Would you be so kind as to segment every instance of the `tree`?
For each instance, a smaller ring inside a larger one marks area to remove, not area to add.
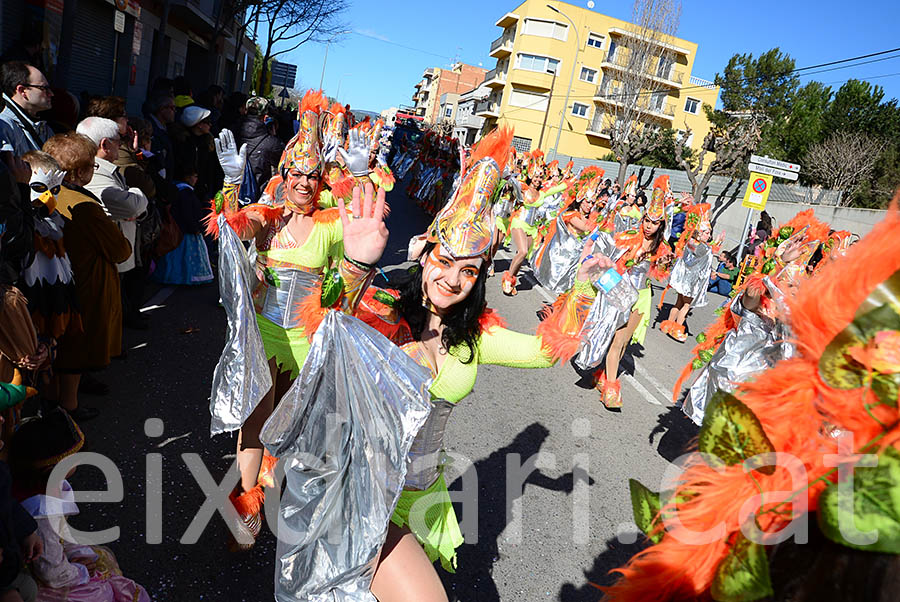
[[[666,128],[658,131],[659,144],[647,155],[635,162],[638,165],[668,169],[681,169],[679,155],[690,161],[694,159],[694,155],[692,149],[684,144],[687,138],[679,138],[678,134],[672,128]]]
[[[692,194],[698,201],[714,175],[736,176],[745,166],[750,155],[757,146],[760,135],[760,129],[758,121],[751,119],[733,119],[723,127],[713,128],[704,139],[701,149],[697,155],[696,162],[692,163],[690,155],[684,153],[685,145],[675,144],[674,151],[679,167],[684,170],[692,186]],[[715,152],[715,158],[705,167],[705,162],[711,149]],[[692,132],[689,128],[679,142],[688,140]]]
[[[833,134],[825,141],[812,146],[804,159],[805,168],[809,176],[825,187],[843,191],[841,206],[848,204],[861,181],[868,179],[872,174],[879,157],[885,146],[884,142],[860,132],[841,131]]]
[[[721,98],[724,114],[716,117],[727,117],[731,114],[752,113],[760,116],[762,122],[773,122],[788,115],[791,109],[791,101],[799,83],[798,77],[793,74],[796,64],[790,56],[781,52],[779,48],[774,48],[756,58],[751,54],[736,54],[730,59],[723,72],[715,76],[715,82],[721,89]]]
[[[261,90],[266,79],[271,59],[294,50],[309,41],[325,41],[346,26],[338,20],[347,7],[345,0],[263,0],[262,13],[265,17],[265,39],[260,71],[257,81],[257,89]]]
[[[831,88],[819,82],[812,81],[796,91],[792,100],[792,108],[788,117],[772,123],[766,129],[766,136],[760,145],[760,152],[778,159],[789,161],[797,161],[804,156],[812,145],[822,141],[826,136],[825,114],[830,105],[833,94]]]
[[[896,98],[884,103],[884,90],[879,86],[873,86],[868,82],[852,79],[846,82],[835,94],[833,100],[824,113],[823,120],[826,136],[841,131],[866,133],[871,136],[890,138],[900,134],[900,122]]]
[[[618,183],[624,187],[628,166],[651,153],[665,142],[665,137],[659,134],[662,124],[655,115],[673,110],[666,103],[668,86],[658,80],[671,76],[675,55],[670,42],[679,27],[681,4],[675,0],[635,0],[629,34],[623,37],[619,49],[608,60],[618,67],[608,81],[605,74],[600,95],[605,97],[608,108],[606,130],[610,136],[610,146],[619,164]]]

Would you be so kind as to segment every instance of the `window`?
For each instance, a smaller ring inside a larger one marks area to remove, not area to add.
[[[663,93],[652,93],[650,100],[650,105],[651,109],[658,112],[662,112],[664,108],[667,95],[664,91]]]
[[[587,42],[587,46],[596,48],[601,49],[603,44],[603,40],[604,36],[600,35],[601,34],[590,33]]]
[[[608,62],[613,62],[615,58],[616,52],[618,45],[614,40],[611,40],[609,46],[607,58]]]
[[[516,107],[543,111],[547,110],[549,96],[544,94],[535,93],[513,88],[509,96],[508,105]]]
[[[589,109],[588,105],[576,102],[573,102],[571,113],[576,116],[587,118],[588,110]]]
[[[674,63],[674,59],[667,57],[660,57],[659,59],[656,76],[665,79],[669,78],[671,74],[671,70]]]
[[[523,33],[526,34],[557,39],[561,41],[567,41],[568,25],[552,21],[533,19],[525,19]]]
[[[583,81],[590,83],[595,83],[597,78],[597,70],[586,67],[582,67],[579,78]]]
[[[452,114],[452,107],[446,107],[445,112],[445,117],[449,118]]]
[[[514,136],[512,140],[512,145],[516,150],[518,152],[529,152],[531,149],[531,139]]]
[[[691,147],[694,137],[694,132],[692,131],[690,135],[685,138],[685,131],[681,130],[677,130],[676,141],[681,141],[683,146]]]
[[[547,73],[556,73],[559,65],[559,60],[547,57],[520,53],[517,57],[517,68],[532,71]]]
[[[694,114],[698,114],[700,104],[700,100],[693,98],[688,97],[686,100],[684,110],[688,113]]]

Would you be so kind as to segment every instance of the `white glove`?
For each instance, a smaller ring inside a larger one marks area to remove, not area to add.
[[[338,138],[332,135],[326,135],[323,140],[322,147],[322,155],[325,163],[334,163],[336,160],[338,150],[340,146]]]
[[[352,174],[357,177],[362,177],[367,175],[369,171],[368,167],[369,161],[369,143],[364,133],[358,127],[350,130],[348,138],[348,149],[338,148],[338,151],[343,158],[345,165]]]
[[[247,144],[242,145],[239,152],[234,137],[231,131],[227,129],[223,129],[215,140],[215,147],[218,158],[224,174],[224,179],[225,183],[236,185],[240,184],[242,180],[247,159]]]

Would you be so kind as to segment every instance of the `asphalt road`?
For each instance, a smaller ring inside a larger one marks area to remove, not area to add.
[[[665,469],[698,431],[670,401],[670,388],[689,355],[691,344],[680,345],[654,329],[649,331],[644,347],[630,346],[624,359],[623,411],[608,411],[570,364],[543,370],[520,370],[490,366],[480,367],[475,391],[454,410],[446,438],[447,448],[458,454],[450,471],[451,490],[477,491],[477,508],[469,502],[456,510],[462,520],[478,526],[459,550],[459,568],[454,575],[438,569],[452,600],[475,601],[597,600],[601,594],[592,584],[610,584],[610,571],[643,546],[632,521],[627,479],[633,476],[655,490]],[[271,601],[274,581],[274,537],[266,530],[252,551],[235,556],[225,550],[226,527],[216,515],[195,544],[180,540],[205,499],[182,455],[196,453],[218,483],[234,460],[235,436],[210,438],[208,404],[211,375],[224,341],[225,315],[217,305],[217,286],[150,289],[144,310],[152,321],[150,331],[126,331],[127,356],[99,375],[113,390],[107,398],[84,396],[81,403],[98,407],[102,416],[83,425],[89,450],[112,458],[122,476],[125,494],[120,502],[80,503],[81,514],[70,521],[79,529],[96,530],[119,526],[119,538],[110,544],[125,574],[143,584],[156,601]],[[496,265],[498,275],[488,281],[489,303],[518,331],[533,333],[538,323],[536,313],[551,297],[526,276],[516,298],[501,295],[499,276],[508,264],[509,253],[502,250]],[[381,264],[387,274],[403,267],[408,237],[424,230],[430,220],[407,199],[400,183],[389,196],[391,241]],[[76,490],[106,489],[105,479],[97,468],[82,467],[71,479]],[[156,461],[162,456],[162,513],[147,491],[147,464]],[[724,299],[712,294],[710,305],[695,312],[687,319],[692,335],[712,320],[714,304]],[[163,433],[145,432],[145,422],[152,417],[163,421]],[[518,468],[539,453],[543,454],[534,471]],[[154,516],[162,522],[160,544],[150,528]],[[456,478],[468,465],[467,478]],[[654,308],[661,291],[654,289]]]

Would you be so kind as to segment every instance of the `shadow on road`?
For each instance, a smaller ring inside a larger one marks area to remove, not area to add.
[[[493,565],[500,557],[498,541],[509,522],[513,503],[523,495],[524,491],[517,491],[513,497],[507,497],[507,478],[506,463],[508,454],[518,454],[522,464],[539,452],[551,432],[537,421],[528,426],[507,445],[475,463],[469,470],[475,470],[478,478],[478,542],[473,544],[465,543],[458,549],[458,571],[454,574],[438,569],[440,575],[451,602],[495,602],[500,599],[499,592],[492,576]],[[572,471],[555,478],[544,475],[538,468],[525,479],[525,483],[554,491],[572,492],[575,476]],[[462,484],[462,478],[457,478],[449,487],[451,491],[459,491]],[[462,520],[465,509],[461,505],[453,504],[457,515]],[[589,485],[595,481],[589,478]]]
[[[596,557],[592,568],[584,572],[587,583],[578,588],[573,583],[565,583],[560,589],[558,597],[559,602],[598,602],[603,594],[596,586],[611,586],[619,577],[619,573],[610,573],[609,571],[623,565],[636,553],[648,547],[650,541],[639,535],[638,541],[632,544],[623,544],[616,538],[612,538],[606,541],[606,550]]]
[[[687,415],[683,413],[680,407],[670,406],[665,413],[659,415],[657,424],[648,436],[648,442],[654,446],[657,435],[661,435],[657,447],[658,453],[669,462],[673,462],[687,450],[689,445],[694,442],[700,430]]]

